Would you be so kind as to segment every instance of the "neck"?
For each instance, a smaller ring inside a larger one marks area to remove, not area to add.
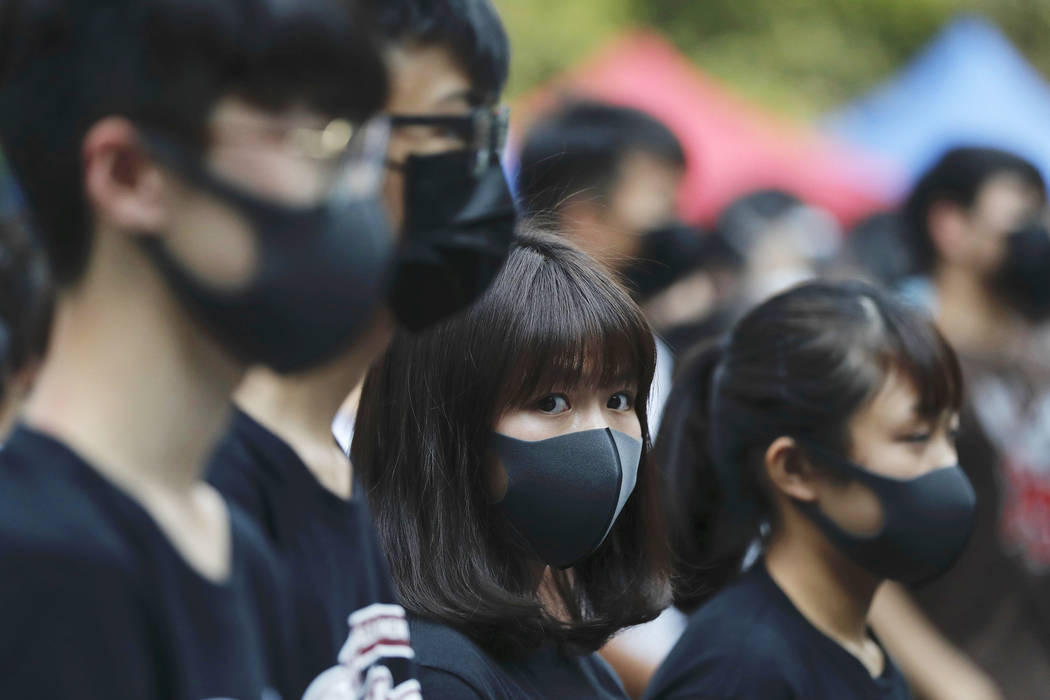
[[[782,533],[774,536],[764,557],[769,574],[803,615],[816,627],[835,640],[848,645],[863,645],[867,640],[867,619],[874,595],[880,582],[859,569],[825,542],[825,547],[815,547],[812,542]]]
[[[240,368],[190,322],[149,264],[129,251],[105,253],[116,262],[103,272],[100,264],[92,265],[76,288],[63,293],[58,300],[48,358],[39,374],[25,413],[27,424],[64,442],[112,481],[141,496],[145,492],[187,492],[199,485],[207,456],[225,424],[230,392],[240,376]],[[107,245],[96,239],[96,249]]]
[[[952,344],[965,352],[981,355],[1001,355],[1010,353],[1003,345],[1004,339],[1019,337],[1018,332],[1025,325],[1015,312],[1007,308],[994,297],[983,281],[969,271],[946,265],[935,274],[937,293],[937,323]]]
[[[340,497],[348,498],[351,494],[352,470],[348,460],[334,441],[332,423],[343,402],[363,378],[368,366],[368,359],[350,355],[310,372],[293,376],[282,376],[263,369],[253,370],[237,390],[235,399],[238,406],[289,445],[323,486]]]

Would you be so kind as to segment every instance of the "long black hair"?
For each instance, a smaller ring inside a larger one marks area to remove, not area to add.
[[[666,602],[668,580],[658,478],[647,465],[649,446],[646,406],[655,365],[655,348],[651,330],[629,295],[598,264],[561,237],[525,233],[517,238],[504,268],[485,295],[469,311],[423,334],[398,333],[387,353],[371,370],[364,385],[351,453],[368,496],[402,604],[411,613],[457,628],[498,658],[523,655],[548,642],[573,651],[593,651],[619,629],[652,619]],[[490,498],[488,479],[492,430],[505,410],[530,405],[548,392],[582,386],[609,386],[614,380],[633,388],[645,446],[637,486],[606,540],[597,552],[568,572],[552,571],[554,586],[568,619],[548,614],[537,592],[533,552]]]
[[[848,427],[851,416],[877,393],[892,372],[912,381],[919,398],[919,415],[932,420],[959,409],[962,399],[962,377],[956,354],[922,311],[867,283],[851,282],[809,282],[764,302],[740,320],[725,339],[706,346],[681,365],[664,414],[656,456],[664,474],[673,561],[675,604],[686,611],[696,608],[739,573],[746,553],[755,541],[776,526],[776,513],[763,468],[763,454],[780,435],[809,440],[847,454],[850,449]]]

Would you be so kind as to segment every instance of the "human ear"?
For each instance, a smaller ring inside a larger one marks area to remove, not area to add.
[[[817,495],[813,469],[803,456],[798,445],[793,438],[782,436],[773,441],[767,449],[764,458],[765,469],[774,489],[795,500],[810,502],[817,501]]]
[[[82,159],[86,197],[97,221],[113,228],[138,234],[156,233],[166,228],[170,210],[167,199],[167,178],[145,151],[137,131],[132,123],[122,117],[108,117],[93,125],[85,135],[82,146]]]

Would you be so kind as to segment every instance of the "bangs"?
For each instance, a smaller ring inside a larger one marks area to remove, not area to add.
[[[513,253],[496,286],[506,320],[498,351],[503,353],[503,385],[499,403],[502,408],[522,406],[555,390],[569,391],[584,387],[607,388],[627,388],[635,392],[635,404],[645,406],[655,368],[655,343],[648,324],[622,287],[610,278],[607,273],[582,253],[561,242],[571,253],[548,257],[536,242],[551,244],[548,240],[529,237],[527,245],[519,240],[519,249]]]
[[[884,359],[885,370],[897,370],[910,381],[918,397],[918,413],[924,420],[935,420],[948,414],[960,412],[964,397],[964,383],[960,364],[956,353],[931,321],[913,309],[887,309],[884,318],[889,333],[893,340],[892,349]]]

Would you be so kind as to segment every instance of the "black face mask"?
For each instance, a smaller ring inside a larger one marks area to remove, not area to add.
[[[507,135],[508,111],[504,108],[481,106],[464,115],[421,114],[391,116],[393,127],[430,127],[453,136],[463,144],[461,149],[430,155],[410,155],[401,167],[404,172],[404,232],[391,303],[402,325],[416,333],[465,309],[483,294],[504,264],[518,221],[510,189],[499,161]]]
[[[607,537],[636,485],[642,450],[642,441],[627,435],[607,428],[577,432],[535,442],[518,440],[498,433],[494,435],[493,449],[507,471],[507,491],[500,505],[511,522],[530,544],[544,563],[559,568],[567,568],[593,553]]]
[[[808,516],[841,551],[858,565],[879,578],[917,585],[933,579],[947,571],[960,555],[968,541],[974,525],[976,495],[965,473],[956,465],[937,469],[914,479],[902,480],[878,475],[851,461],[811,443],[804,442],[805,449],[820,464],[832,467],[840,474],[869,488],[875,495],[881,506],[883,523],[879,532],[872,535],[858,535],[846,531],[825,514],[815,502],[795,502],[801,511]]]
[[[698,230],[680,222],[675,222],[650,230],[642,235],[642,246],[640,252],[623,273],[636,299],[645,300],[667,289],[674,283],[701,265],[706,256],[708,246]]]
[[[385,298],[394,257],[394,245],[380,196],[344,199],[336,194],[316,206],[295,207],[267,201],[222,179],[163,139],[146,138],[157,158],[192,185],[219,198],[248,220],[255,237],[258,261],[254,276],[238,290],[220,289],[204,281],[174,258],[159,237],[139,236],[145,250],[166,279],[176,296],[225,348],[246,364],[263,364],[282,374],[304,370],[334,357],[367,327]]]
[[[1050,233],[1043,223],[1034,223],[1011,233],[1007,237],[1005,258],[991,280],[1000,297],[1032,322],[1041,322],[1050,318]]]

